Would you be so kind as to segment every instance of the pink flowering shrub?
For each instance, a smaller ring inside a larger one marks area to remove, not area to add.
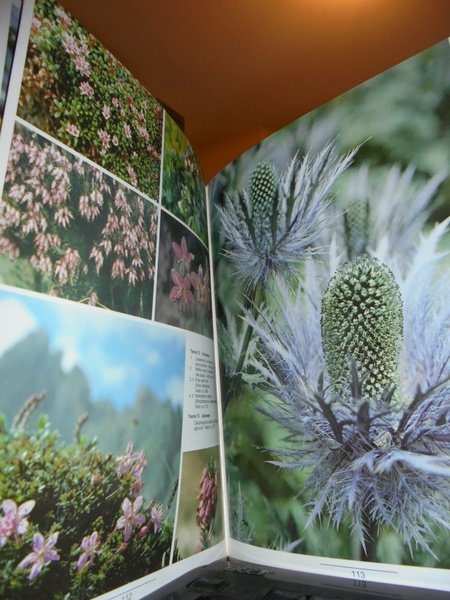
[[[151,316],[157,212],[153,204],[136,193],[70,153],[49,142],[23,126],[18,125],[13,138],[9,159],[3,196],[0,202],[0,253],[12,259],[27,259],[31,268],[26,287],[56,295],[146,317]],[[24,286],[21,282],[11,279],[7,283]]]
[[[156,101],[131,75],[128,71],[66,12],[52,0],[37,0],[20,98],[19,115],[130,183],[154,199],[158,199],[162,125],[162,109]]]
[[[123,455],[117,457],[99,452],[96,444],[79,435],[73,444],[62,444],[57,433],[51,430],[47,419],[41,416],[34,433],[26,433],[22,421],[9,430],[0,417],[0,597],[10,600],[27,600],[77,598],[81,600],[91,598],[161,568],[165,557],[170,553],[173,525],[168,515],[170,507],[147,499],[141,477],[148,461],[142,451],[135,451],[130,441]]]

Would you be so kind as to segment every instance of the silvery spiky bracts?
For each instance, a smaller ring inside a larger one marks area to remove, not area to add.
[[[409,269],[404,277],[399,280],[404,301],[404,350],[401,358],[403,378],[403,386],[406,392],[413,396],[418,386],[424,390],[436,385],[444,379],[450,377],[450,279],[442,263],[444,253],[439,250],[450,226],[450,217],[420,237]],[[450,388],[447,392],[450,404]]]
[[[420,179],[411,165],[403,170],[396,164],[382,175],[372,173],[366,164],[357,169],[353,169],[341,183],[340,198],[340,207],[343,211],[343,240],[348,260],[370,250],[387,261],[394,254],[402,267],[407,264],[415,249],[415,243],[430,213],[433,200],[441,184],[446,177],[446,173],[440,173],[425,181]]]
[[[278,400],[268,400],[263,411],[289,432],[290,443],[275,451],[279,458],[273,464],[286,468],[312,468],[307,484],[313,499],[308,524],[325,514],[336,527],[350,510],[353,527],[365,549],[370,543],[369,526],[377,530],[384,526],[395,527],[412,551],[414,543],[432,553],[428,543],[433,536],[432,523],[449,524],[450,464],[450,389],[448,385],[424,388],[426,392],[414,391],[402,407],[388,402],[388,389],[371,399],[364,398],[362,382],[355,368],[348,375],[348,387],[352,392],[350,398],[333,393],[321,383],[322,378],[309,369],[309,327],[315,327],[317,337],[319,310],[311,304],[311,295],[302,287],[293,302],[287,293],[283,295],[285,305],[282,311],[270,320],[268,315],[254,326],[260,340],[260,359],[253,361],[264,382],[261,386]],[[441,314],[448,325],[448,310]],[[438,314],[434,318],[443,325]],[[320,358],[317,349],[311,351]],[[423,356],[423,362],[432,358]],[[433,237],[436,244],[437,231]]]
[[[259,352],[252,363],[260,376],[260,386],[266,393],[260,410],[288,432],[282,447],[270,450],[275,459],[273,465],[287,469],[308,469],[307,487],[311,497],[308,525],[325,516],[337,528],[348,515],[364,549],[371,545],[371,536],[384,527],[391,527],[398,531],[412,552],[415,545],[433,554],[430,547],[435,523],[450,530],[450,385],[443,380],[438,385],[413,392],[401,404],[389,402],[390,391],[386,390],[370,399],[363,395],[364,385],[355,368],[349,370],[348,395],[339,395],[324,383],[323,374],[325,367],[320,349],[313,343],[320,335],[320,308],[302,288],[294,299],[286,293],[282,295],[284,304],[276,314],[265,311],[260,319],[251,321],[259,338]]]
[[[222,227],[229,245],[226,252],[237,273],[249,288],[254,288],[259,283],[266,283],[270,276],[277,274],[285,275],[294,272],[301,261],[322,249],[318,247],[325,228],[325,212],[330,199],[331,188],[337,179],[353,160],[356,150],[340,158],[335,155],[334,143],[328,143],[315,158],[308,152],[301,162],[295,156],[284,175],[278,177],[274,168],[266,163],[258,164],[251,176],[248,189],[232,198],[226,197],[224,205],[219,211]]]
[[[348,392],[348,385],[351,378],[351,363],[355,364],[358,374],[362,378],[364,396],[368,399],[380,397],[389,387],[398,386],[398,368],[399,356],[402,344],[403,321],[402,302],[399,287],[390,270],[376,259],[368,257],[359,257],[341,267],[330,282],[322,300],[322,342],[325,361],[335,392],[340,394]]]

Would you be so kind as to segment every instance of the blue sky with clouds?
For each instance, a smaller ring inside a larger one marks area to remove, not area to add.
[[[44,330],[49,339],[51,350],[62,352],[62,368],[67,371],[78,365],[88,377],[93,400],[109,399],[119,408],[134,403],[137,388],[146,384],[161,400],[170,399],[173,404],[181,404],[183,399],[185,352],[185,336],[183,332],[140,319],[78,304],[37,295],[18,292],[0,286],[0,359],[4,352],[33,331]]]

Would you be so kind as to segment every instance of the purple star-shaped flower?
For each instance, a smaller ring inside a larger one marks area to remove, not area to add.
[[[88,563],[92,566],[94,561],[95,555],[99,553],[98,546],[99,548],[100,542],[98,531],[94,531],[92,534],[84,537],[81,543],[81,548],[83,551],[78,560],[77,565],[77,569],[80,570]]]
[[[138,496],[133,503],[127,498],[124,499],[122,506],[123,515],[118,520],[116,526],[117,529],[124,529],[124,541],[127,542],[131,536],[133,527],[138,525],[142,525],[146,521],[144,514],[139,512],[143,503],[143,496]]]
[[[172,243],[172,248],[174,252],[177,263],[179,263],[182,272],[186,272],[190,269],[190,264],[194,258],[193,254],[189,252],[186,240],[184,236],[183,236],[179,245],[175,242]]]
[[[31,565],[30,573],[28,578],[31,582],[38,576],[43,567],[54,561],[59,561],[59,556],[54,547],[57,541],[60,532],[56,532],[51,534],[47,540],[45,540],[41,533],[36,533],[33,537],[33,552],[29,553],[18,565],[19,568],[23,569]]]
[[[14,535],[23,535],[26,531],[28,527],[28,521],[25,517],[31,512],[35,505],[35,501],[31,500],[23,503],[18,507],[13,500],[8,499],[2,502],[2,508],[4,515],[2,519],[0,519],[0,547],[4,546],[9,538]]]

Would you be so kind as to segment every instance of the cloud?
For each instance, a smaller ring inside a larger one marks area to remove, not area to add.
[[[0,301],[0,355],[10,348],[34,330],[38,328],[38,323],[32,314],[18,301],[12,298],[8,298]]]
[[[103,366],[101,374],[103,384],[107,387],[111,386],[115,387],[124,385],[130,377],[130,368],[126,365],[114,365],[110,367]]]
[[[169,398],[173,404],[183,405],[184,395],[184,381],[182,377],[175,376],[168,380],[166,386],[166,394]]]
[[[56,339],[52,345],[53,348],[58,351],[62,353],[61,367],[66,373],[71,371],[75,366],[80,366],[81,360],[79,350],[75,341],[71,337],[66,335],[67,336],[61,336]]]
[[[145,364],[148,366],[155,366],[159,364],[160,364],[161,359],[160,352],[156,350],[148,351],[145,357]]]

